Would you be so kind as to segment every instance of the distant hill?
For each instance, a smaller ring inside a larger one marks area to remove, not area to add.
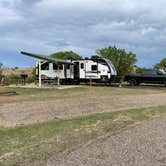
[[[3,69],[2,74],[6,76],[16,75],[20,76],[19,75],[23,74],[27,74],[28,76],[32,76],[32,74],[33,68],[20,68],[16,69],[12,68],[13,69]]]

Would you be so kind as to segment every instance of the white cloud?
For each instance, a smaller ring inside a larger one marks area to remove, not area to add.
[[[10,23],[16,22],[21,20],[23,18],[19,15],[13,10],[9,8],[5,8],[1,6],[0,7],[0,18],[1,16],[0,22],[0,26],[3,25]]]
[[[140,58],[140,62],[143,62],[142,59],[144,55],[154,57],[149,61],[150,66],[154,62],[153,58],[156,60],[154,55],[158,54],[159,58],[164,57],[164,51],[166,40],[166,24],[165,20],[166,16],[165,5],[166,7],[166,1],[162,0],[155,1],[151,0],[93,0],[49,0],[0,0],[0,15],[2,16],[0,22],[0,31],[1,35],[0,46],[0,50],[6,49],[15,51],[21,49],[46,53],[67,49],[71,49],[86,56],[94,53],[95,50],[99,48],[105,47],[110,44],[125,48],[137,53]]]

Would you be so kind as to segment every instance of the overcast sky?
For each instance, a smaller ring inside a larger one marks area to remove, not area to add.
[[[166,4],[166,0],[84,0],[0,0],[0,61],[3,62],[6,67],[13,67],[17,66],[21,67],[26,66],[34,66],[34,59],[20,55],[20,51],[26,51],[43,54],[50,54],[62,50],[72,50],[83,56],[90,56],[95,54],[95,50],[112,45],[131,51],[137,54],[138,58],[138,65],[150,67],[161,59],[166,57],[166,9],[165,11]]]

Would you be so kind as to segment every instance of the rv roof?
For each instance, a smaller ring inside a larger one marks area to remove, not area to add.
[[[35,58],[48,61],[51,62],[53,62],[57,64],[72,64],[72,63],[65,60],[58,59],[49,57],[50,56],[37,54],[25,52],[22,51],[21,54],[22,54]]]

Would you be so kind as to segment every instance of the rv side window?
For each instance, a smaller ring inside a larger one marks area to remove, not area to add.
[[[49,70],[49,63],[45,63],[41,65],[41,70]]]
[[[81,69],[84,69],[84,65],[85,64],[81,63]]]
[[[68,63],[66,66],[66,69],[70,69],[70,65]]]
[[[63,70],[63,65],[59,65],[59,70]]]
[[[92,65],[91,68],[92,71],[96,71],[97,69],[97,65]]]
[[[58,65],[54,63],[53,66],[53,70],[58,70]],[[63,65],[59,65],[59,70],[63,70]]]
[[[57,64],[54,63],[53,66],[53,70],[58,70],[58,68]]]

